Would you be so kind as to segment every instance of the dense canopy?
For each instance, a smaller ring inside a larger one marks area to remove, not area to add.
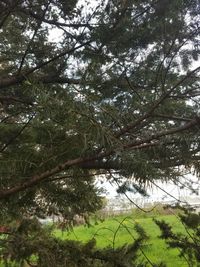
[[[58,212],[68,216],[96,211],[101,205],[100,191],[95,186],[95,177],[103,174],[109,179],[127,178],[138,191],[141,185],[155,183],[156,179],[171,180],[176,182],[187,172],[199,173],[200,167],[200,112],[199,66],[198,62],[200,50],[200,5],[199,0],[192,1],[184,0],[148,0],[91,1],[85,2],[73,0],[68,1],[58,0],[0,0],[0,184],[0,196],[1,214],[5,219],[7,215],[35,214],[39,216]]]

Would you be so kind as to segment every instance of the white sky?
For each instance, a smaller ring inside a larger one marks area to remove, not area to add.
[[[191,198],[200,197],[195,194],[191,192],[191,190],[184,188],[186,189],[180,189],[180,186],[168,183],[164,183],[160,181],[161,182],[156,182],[157,184],[161,189],[155,186],[153,186],[150,188],[147,187],[147,193],[150,195],[146,199],[151,202],[158,201],[166,201],[170,200],[175,201],[174,197],[175,198],[183,200],[187,198],[188,197],[193,197]],[[103,187],[106,191],[104,195],[108,198],[114,198],[120,195],[115,191],[117,190],[117,186],[113,183],[106,181],[106,179],[101,179],[101,182],[98,181],[97,184],[99,187]],[[194,186],[193,186],[200,195],[200,187],[199,180],[194,176],[191,175],[186,178],[188,179],[192,179],[193,183],[194,181]],[[130,198],[145,198],[142,196],[138,193],[127,193]],[[161,190],[163,189],[164,191]]]

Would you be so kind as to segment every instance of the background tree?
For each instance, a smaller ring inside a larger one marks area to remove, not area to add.
[[[27,215],[45,216],[51,214],[60,214],[69,219],[75,214],[85,214],[101,207],[100,191],[96,188],[94,177],[103,174],[112,180],[122,176],[139,189],[142,184],[155,184],[157,179],[170,180],[178,183],[181,176],[190,171],[199,173],[200,144],[199,139],[199,72],[200,68],[197,64],[199,55],[199,16],[200,6],[198,0],[192,1],[181,0],[171,1],[139,1],[135,0],[115,1],[97,1],[83,5],[77,1],[39,0],[30,1],[26,0],[8,1],[0,0],[1,17],[0,26],[0,101],[1,105],[0,120],[0,181],[1,187],[0,194],[1,218],[5,219]]]

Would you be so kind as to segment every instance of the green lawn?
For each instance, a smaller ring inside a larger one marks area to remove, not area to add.
[[[69,232],[63,232],[60,230],[55,230],[55,235],[62,239],[68,239],[77,240],[85,242],[95,237],[97,242],[97,247],[102,248],[108,246],[116,247],[133,242],[133,239],[137,236],[133,228],[135,223],[139,223],[147,232],[150,238],[142,249],[149,259],[154,263],[158,263],[162,261],[166,263],[170,267],[181,267],[188,266],[184,259],[183,259],[178,256],[179,252],[177,249],[168,249],[164,241],[158,238],[160,233],[159,229],[152,220],[152,218],[143,218],[135,219],[131,216],[126,217],[122,216],[118,216],[118,217],[106,219],[104,222],[98,224],[91,227],[87,227],[83,226],[75,227],[73,231]],[[185,231],[182,225],[174,215],[167,215],[165,216],[159,216],[156,218],[160,220],[164,219],[167,223],[168,221],[173,227],[174,231],[181,232]],[[143,258],[141,255],[140,259],[142,262]]]
[[[137,217],[133,215],[131,216],[120,216],[109,218],[102,222],[94,223],[93,226],[89,227],[82,226],[76,227],[72,231],[68,232],[69,231],[54,230],[54,235],[61,239],[68,239],[81,241],[86,242],[91,239],[95,238],[97,242],[97,247],[102,248],[110,246],[115,248],[133,242],[137,235],[133,228],[135,223],[139,223],[146,231],[149,236],[149,240],[146,241],[142,250],[145,254],[154,264],[162,261],[166,263],[168,267],[183,267],[188,266],[185,260],[178,256],[179,252],[177,249],[168,249],[164,241],[157,237],[160,235],[160,231],[158,227],[153,221],[151,217],[143,218]],[[183,226],[179,221],[175,215],[165,215],[161,216],[156,216],[156,219],[162,220],[162,219],[169,223],[173,226],[173,230],[177,232],[182,232],[186,233]],[[142,262],[144,259],[140,251],[139,261]],[[0,267],[4,267],[1,263]]]

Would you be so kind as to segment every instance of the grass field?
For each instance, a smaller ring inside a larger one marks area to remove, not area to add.
[[[145,254],[150,260],[154,264],[162,262],[166,263],[168,267],[183,267],[188,266],[187,262],[182,258],[179,257],[179,251],[176,249],[169,249],[164,241],[159,238],[160,232],[158,226],[154,223],[152,218],[150,217],[145,218],[143,217],[133,215],[127,216],[119,216],[108,218],[102,222],[99,221],[98,224],[93,223],[91,227],[82,226],[74,227],[73,231],[63,231],[56,229],[53,233],[57,238],[64,239],[76,240],[86,242],[91,239],[95,237],[97,243],[96,244],[98,248],[103,248],[109,246],[114,248],[128,244],[132,243],[137,236],[137,234],[134,229],[134,224],[137,223],[141,225],[149,236],[149,238],[146,242],[142,248],[142,250]],[[170,224],[175,232],[181,232],[187,234],[183,226],[180,222],[175,215],[158,215],[155,219],[164,220]],[[140,254],[138,262],[144,262],[144,257],[140,250],[139,254]],[[0,267],[5,267],[4,265],[0,263]],[[16,267],[16,265],[12,265]]]
[[[118,216],[111,218],[107,219],[103,222],[96,225],[95,224],[91,227],[87,227],[83,226],[75,227],[73,231],[69,232],[65,231],[63,232],[60,230],[55,230],[55,235],[62,239],[68,239],[77,240],[85,242],[93,238],[94,237],[97,242],[97,247],[102,248],[108,246],[116,247],[131,243],[137,235],[133,228],[134,227],[134,223],[138,223],[145,229],[149,236],[149,239],[146,243],[142,249],[150,260],[154,263],[158,263],[162,261],[166,263],[170,267],[181,267],[188,266],[187,262],[182,258],[178,257],[179,251],[176,249],[168,249],[164,241],[157,237],[160,235],[160,231],[151,218],[143,218],[135,219],[131,216]],[[173,227],[174,231],[179,232],[183,232],[185,231],[183,226],[174,215],[166,215],[164,216],[159,216],[156,218],[160,220],[164,219],[167,223],[168,221]],[[140,261],[144,260],[144,256],[140,256]]]

